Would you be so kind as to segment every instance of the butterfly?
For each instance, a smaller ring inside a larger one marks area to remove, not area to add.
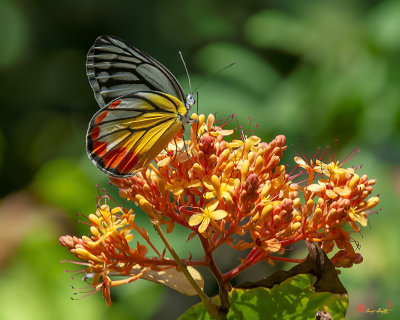
[[[192,94],[185,95],[181,86],[173,74],[157,60],[119,39],[109,36],[99,36],[87,54],[86,69],[88,79],[100,108],[94,115],[89,124],[86,139],[87,154],[94,164],[101,170],[111,176],[121,178],[132,176],[150,163],[165,147],[184,125],[193,122],[188,113],[196,101]]]

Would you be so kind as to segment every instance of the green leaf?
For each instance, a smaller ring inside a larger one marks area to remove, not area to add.
[[[306,261],[294,267],[288,271],[280,271],[265,279],[254,283],[245,283],[239,288],[234,288],[229,294],[231,304],[226,319],[315,319],[315,314],[319,311],[329,311],[334,319],[344,319],[348,304],[348,295],[338,279],[337,274],[333,265],[320,248],[314,245],[309,245],[310,252]],[[190,308],[179,320],[198,319],[212,319],[201,303]],[[218,296],[212,299],[218,304]]]
[[[280,285],[275,285],[272,289],[261,287],[250,289],[233,289],[230,294],[231,305],[226,319],[314,319],[316,312],[322,310],[329,311],[332,315],[334,319],[344,319],[348,303],[348,298],[346,294],[338,294],[327,292],[315,292],[314,285],[318,278],[310,274],[300,274],[283,281]],[[200,302],[188,310],[179,320],[196,319],[212,319]]]

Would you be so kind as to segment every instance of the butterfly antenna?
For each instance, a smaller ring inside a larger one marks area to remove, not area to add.
[[[193,94],[195,94],[201,86],[202,86],[212,78],[221,72],[231,67],[237,63],[234,60],[233,62],[226,66],[215,72],[209,76],[202,82],[195,89]]]
[[[199,114],[199,94],[198,92],[194,93],[196,94],[196,102],[197,100],[196,106],[197,110],[196,112],[198,116]],[[198,136],[199,128],[199,119],[194,120],[196,121],[196,138],[198,142],[199,139],[199,134]]]
[[[191,82],[188,70],[182,54],[180,50],[179,53],[180,57],[185,69],[186,74],[188,79],[189,87],[189,91],[192,92]]]
[[[197,101],[196,106],[196,112],[198,116],[199,114],[199,93],[197,92],[195,93],[196,97],[196,103]]]
[[[188,158],[192,164],[193,165],[194,163],[191,158],[188,152],[188,151],[185,140],[184,141],[184,136],[185,128],[186,127],[182,126],[183,130],[183,134],[182,137],[183,135],[184,148],[186,153],[188,157]]]

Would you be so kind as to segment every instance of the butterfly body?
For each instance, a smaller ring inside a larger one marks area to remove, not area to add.
[[[101,108],[91,119],[86,137],[87,153],[94,164],[106,174],[116,177],[128,177],[143,169],[156,157],[185,124],[192,122],[189,116],[189,111],[195,101],[191,94],[185,96],[179,83],[173,75],[158,61],[135,48],[128,45],[121,40],[107,36],[97,38],[94,45],[89,51],[87,59],[87,74],[97,101]]]

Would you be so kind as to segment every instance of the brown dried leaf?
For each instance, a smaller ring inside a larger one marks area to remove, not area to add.
[[[191,296],[198,295],[194,289],[183,273],[175,268],[170,269],[158,271],[154,270],[149,270],[140,278],[161,284],[174,290],[186,295]],[[205,288],[204,287],[204,280],[202,276],[194,267],[188,266],[187,269],[201,289]],[[135,275],[139,273],[143,270],[143,267],[136,265],[131,270],[130,274]]]

